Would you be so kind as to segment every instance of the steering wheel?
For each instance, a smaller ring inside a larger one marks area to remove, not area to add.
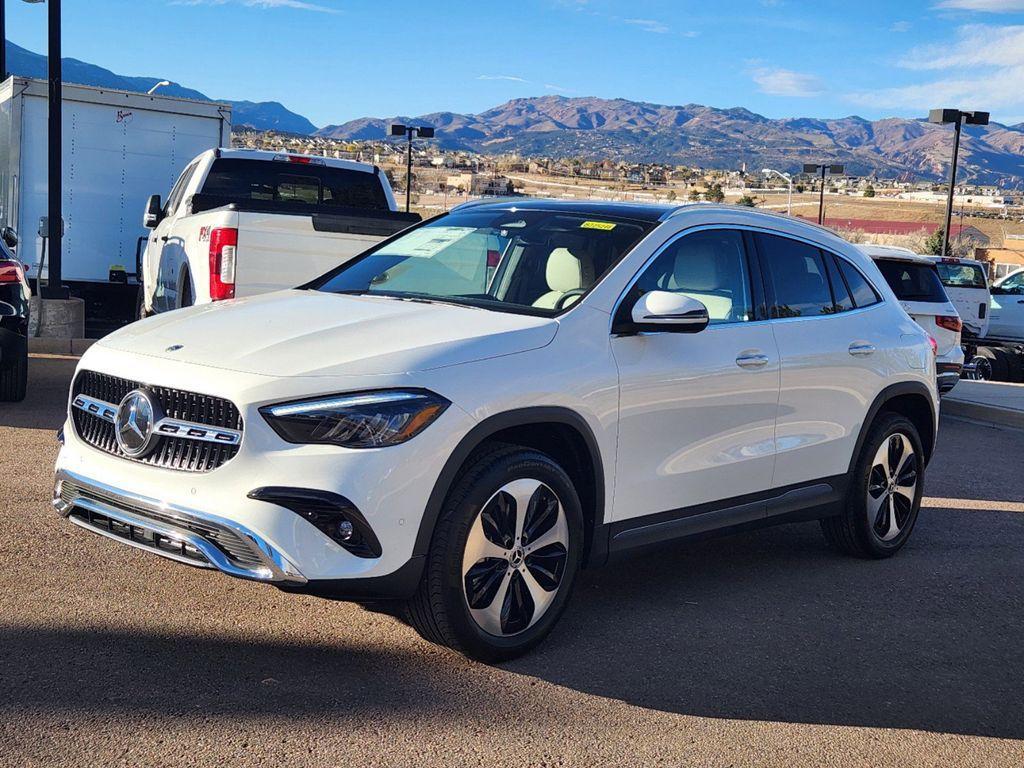
[[[571,298],[581,296],[587,292],[587,289],[579,288],[581,289],[573,289],[564,293],[556,300],[554,308],[557,311],[561,311],[565,306],[566,301]]]

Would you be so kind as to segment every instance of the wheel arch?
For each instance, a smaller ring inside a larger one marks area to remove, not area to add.
[[[926,463],[929,461],[934,451],[937,434],[937,413],[929,390],[924,383],[915,381],[895,383],[884,388],[876,397],[869,408],[862,424],[850,462],[849,472],[853,471],[870,428],[878,415],[883,412],[897,413],[910,419],[918,429],[924,449]]]
[[[573,480],[583,509],[585,533],[584,562],[603,559],[608,545],[599,532],[604,530],[605,480],[603,461],[595,435],[583,416],[569,408],[539,406],[512,410],[494,415],[480,422],[463,437],[449,457],[435,483],[427,502],[414,546],[413,556],[425,555],[429,549],[436,523],[448,494],[458,478],[467,461],[477,449],[490,442],[506,442],[541,451],[556,460]]]

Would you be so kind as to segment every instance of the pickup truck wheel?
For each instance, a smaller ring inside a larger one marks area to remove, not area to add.
[[[990,380],[995,381],[1007,381],[1009,378],[1009,366],[1007,357],[1004,351],[998,348],[984,346],[977,349],[977,357],[988,360],[991,375]]]
[[[409,621],[424,638],[454,649],[474,659],[493,663],[526,653],[547,635],[565,608],[580,562],[583,537],[582,511],[576,491],[563,469],[546,454],[515,446],[502,445],[480,452],[471,458],[447,498],[435,529],[421,585],[407,607]]]
[[[28,367],[28,346],[27,339],[23,339],[9,351],[11,358],[4,361],[0,366],[0,401],[7,402],[20,402],[25,398],[27,391]]]
[[[924,468],[924,452],[918,431],[910,419],[895,413],[882,413],[871,425],[850,481],[843,512],[839,515],[821,520],[821,527],[828,543],[846,554],[864,558],[885,558],[894,555],[907,542],[916,521],[923,492]]]

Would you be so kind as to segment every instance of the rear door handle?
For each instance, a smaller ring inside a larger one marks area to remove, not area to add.
[[[751,369],[759,368],[765,366],[768,362],[768,357],[763,354],[755,352],[747,352],[740,355],[736,358],[736,364],[742,368]]]
[[[875,346],[866,342],[852,342],[849,347],[848,350],[851,355],[858,356],[869,356],[875,352]]]

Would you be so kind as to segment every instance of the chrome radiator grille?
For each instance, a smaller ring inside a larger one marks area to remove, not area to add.
[[[129,392],[143,385],[138,382],[84,369],[78,374],[72,387],[72,403],[71,414],[76,433],[85,442],[107,453],[154,466],[190,472],[206,472],[221,466],[237,454],[243,426],[241,416],[236,406],[227,399],[166,387],[146,385],[145,389],[156,398],[166,418],[155,446],[151,452],[136,458],[130,457],[121,450],[116,439],[113,415],[119,404]]]

